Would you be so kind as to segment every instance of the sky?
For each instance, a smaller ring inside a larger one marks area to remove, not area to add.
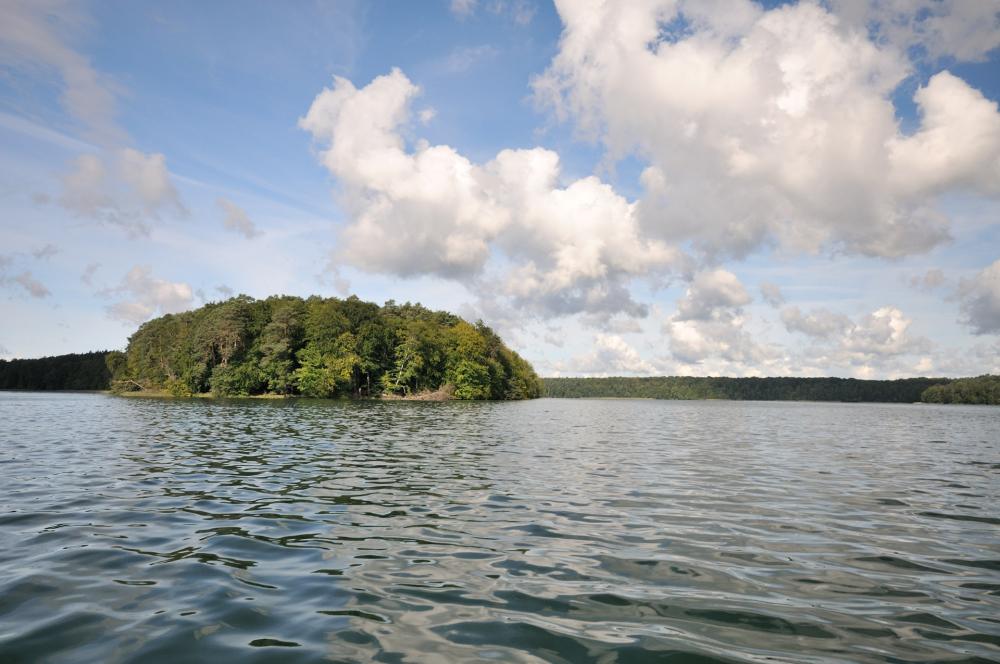
[[[0,359],[122,348],[141,322],[243,293],[258,298],[286,294],[419,302],[488,323],[543,376],[631,375],[836,376],[879,378],[1000,373],[1000,0],[904,0],[753,3],[742,0],[558,0],[429,0],[422,2],[176,2],[0,0]]]

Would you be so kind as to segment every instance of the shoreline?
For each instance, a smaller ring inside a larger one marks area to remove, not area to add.
[[[165,390],[139,390],[127,392],[117,392],[110,390],[98,390],[89,392],[118,397],[131,398],[195,399],[223,400],[242,399],[275,400],[317,399],[312,397],[306,397],[301,395],[268,393],[255,395],[236,395],[218,396],[211,393],[195,393],[187,395],[177,395]],[[329,401],[408,401],[441,402],[456,400],[453,395],[454,390],[449,386],[432,391],[427,390],[412,394],[404,395],[385,394],[376,396],[349,396],[321,399]]]

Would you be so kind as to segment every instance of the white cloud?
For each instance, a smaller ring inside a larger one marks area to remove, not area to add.
[[[72,41],[90,22],[77,4],[58,0],[6,0],[2,5],[3,19],[0,23],[0,59],[9,77],[24,75],[40,81],[39,72],[54,72],[60,80],[62,92],[61,102],[67,113],[83,125],[84,133],[100,153],[79,155],[62,181],[63,189],[58,202],[76,215],[122,226],[134,235],[149,233],[148,221],[159,219],[160,212],[169,211],[183,217],[187,212],[170,179],[163,154],[147,154],[127,146],[129,136],[116,122],[116,85],[92,66],[88,58],[71,47]],[[61,136],[59,141],[77,149],[92,147]],[[37,130],[59,137],[57,133],[43,127]],[[36,203],[48,202],[42,197],[36,197]]]
[[[843,333],[854,325],[847,316],[824,309],[817,309],[807,314],[803,314],[798,306],[787,306],[781,312],[781,319],[788,331],[801,333],[811,337],[822,339],[828,339]]]
[[[697,365],[706,373],[755,373],[768,366],[774,371],[781,371],[780,363],[783,353],[777,347],[760,343],[745,329],[749,320],[742,308],[752,300],[734,273],[720,269],[698,273],[694,275],[683,297],[678,301],[677,310],[664,324],[662,330],[669,343],[671,353],[675,360],[685,365]]]
[[[844,315],[820,308],[804,314],[794,305],[782,310],[782,320],[789,331],[808,335],[814,343],[803,350],[803,363],[824,370],[831,367],[841,370],[852,366],[854,375],[865,378],[892,375],[912,375],[927,372],[934,364],[927,355],[933,348],[926,338],[911,335],[909,329],[913,321],[895,306],[881,307],[855,321]]]
[[[926,271],[923,275],[910,277],[910,286],[915,289],[927,292],[932,291],[944,285],[948,281],[942,270],[935,268]]]
[[[102,154],[84,154],[75,159],[70,170],[62,179],[62,192],[57,202],[64,208],[78,216],[122,227],[133,235],[148,235],[151,221],[158,221],[162,212],[181,217],[189,214],[172,183],[162,154],[145,154],[130,147]]]
[[[761,282],[759,288],[762,299],[771,306],[778,307],[784,304],[785,300],[784,296],[779,286],[770,282]]]
[[[242,235],[249,240],[260,234],[257,228],[244,209],[227,199],[219,196],[216,201],[217,206],[221,209],[224,215],[223,222],[224,228]]]
[[[698,373],[710,375],[734,374],[739,375],[768,373],[773,374],[787,373],[787,368],[780,362],[784,354],[778,347],[760,343],[746,330],[747,316],[725,311],[708,320],[684,320],[672,318],[665,323],[663,332],[669,342],[671,354],[680,363],[695,366],[695,371],[688,370],[682,373]]]
[[[96,218],[115,207],[114,203],[105,192],[107,175],[103,161],[95,155],[86,154],[78,157],[75,161],[73,167],[63,178],[63,191],[59,201],[60,205],[81,216]]]
[[[656,375],[658,371],[656,366],[642,358],[639,353],[618,335],[600,333],[595,335],[592,350],[567,362],[556,364],[557,371],[577,375],[596,375],[600,376],[619,375]]]
[[[626,317],[621,317],[599,312],[581,314],[578,319],[583,327],[594,328],[602,331],[617,334],[638,334],[643,331],[639,321],[634,318]]]
[[[436,116],[437,113],[435,109],[430,107],[422,109],[418,112],[418,117],[422,125],[426,125],[430,123]]]
[[[971,328],[973,333],[979,335],[1000,333],[1000,260],[997,260],[970,279],[962,279],[959,284],[958,294],[960,299],[960,307],[962,315],[962,322]]]
[[[919,47],[931,58],[950,56],[958,60],[975,61],[983,59],[986,54],[1000,46],[1000,2],[994,0],[833,0],[832,4],[847,24],[873,32],[879,39],[887,41],[904,50]]]
[[[926,85],[918,90],[914,97],[923,118],[920,129],[911,136],[895,137],[889,141],[889,186],[907,196],[916,197],[925,192],[934,193],[960,187],[988,194],[1000,194],[1000,116],[996,102],[990,101],[959,78],[946,71],[934,75]]]
[[[187,216],[187,211],[170,179],[164,155],[159,153],[146,154],[131,148],[124,148],[118,152],[119,164],[121,178],[136,196],[148,216],[157,219],[161,210],[169,210],[179,216]]]
[[[690,284],[685,295],[678,303],[677,320],[709,320],[721,309],[738,308],[749,303],[751,298],[735,275],[723,269],[697,273]]]
[[[477,9],[483,7],[492,14],[499,16],[508,16],[517,24],[523,26],[531,22],[536,12],[536,6],[529,0],[488,0],[482,4],[477,0],[451,0],[450,7],[451,12],[460,19],[465,19],[476,13]]]
[[[124,296],[124,299],[108,307],[108,314],[111,318],[138,325],[154,316],[183,311],[191,308],[194,303],[194,292],[189,284],[178,282],[170,282],[153,276],[150,267],[136,265],[126,274],[119,286],[106,292],[106,294]]]
[[[17,67],[34,71],[38,68],[54,72],[60,77],[62,90],[61,102],[65,109],[85,126],[90,138],[101,144],[121,143],[126,134],[115,122],[116,106],[114,84],[92,67],[88,59],[67,45],[69,38],[88,23],[76,4],[60,0],[6,0],[2,5],[3,19],[0,24],[0,59],[11,68]]]
[[[645,308],[632,300],[626,285],[634,278],[664,273],[683,262],[681,253],[662,242],[642,239],[635,214],[635,206],[594,176],[560,185],[559,155],[546,149],[503,150],[488,163],[478,165],[448,146],[419,142],[408,148],[401,132],[409,125],[411,101],[420,91],[400,70],[394,70],[360,89],[344,78],[335,78],[334,86],[319,93],[301,124],[321,146],[320,160],[337,179],[351,222],[342,232],[338,259],[365,270],[407,276],[428,274],[457,279],[490,296],[502,296],[531,313],[544,315],[602,311],[645,315]],[[495,255],[504,257],[493,269],[502,273],[477,281]]]
[[[477,0],[451,0],[450,9],[453,14],[462,18],[469,16],[475,11],[477,4]]]
[[[534,82],[536,98],[563,118],[573,118],[580,134],[601,140],[612,160],[632,153],[650,164],[641,178],[646,192],[637,211],[644,231],[670,242],[691,241],[709,256],[743,256],[771,239],[794,251],[840,250],[874,256],[894,257],[926,251],[948,239],[948,221],[936,207],[936,196],[957,187],[995,192],[1000,142],[995,136],[1000,117],[994,104],[947,71],[937,74],[915,96],[923,113],[921,125],[912,137],[901,134],[890,95],[912,69],[905,50],[891,43],[878,43],[813,2],[786,5],[767,11],[750,2],[729,2],[723,12],[709,4],[666,0],[637,3],[592,2],[557,2],[564,27],[560,50],[547,72]]]
[[[444,68],[448,73],[457,74],[466,72],[480,62],[495,58],[499,53],[498,49],[488,44],[471,47],[461,47],[454,50],[448,55],[444,62]]]

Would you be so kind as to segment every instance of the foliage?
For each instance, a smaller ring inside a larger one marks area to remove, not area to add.
[[[91,352],[80,354],[71,354],[33,359],[0,360],[0,389],[33,390],[98,390],[107,389],[113,370],[123,362],[123,354],[115,352]]]
[[[543,381],[545,395],[552,397],[598,397],[676,399],[786,400],[911,403],[919,401],[929,388],[950,382],[944,378],[918,378],[894,380],[865,380],[838,378],[808,378],[786,377],[759,378],[687,377],[670,377],[548,378]]]
[[[1000,376],[994,375],[983,375],[978,377],[960,379],[927,388],[922,395],[922,401],[930,403],[951,403],[1000,405]]]
[[[221,396],[242,396],[266,393],[293,394],[323,398],[373,396],[386,392],[405,394],[436,390],[453,381],[455,397],[465,399],[516,399],[538,397],[541,385],[531,366],[510,349],[484,324],[472,325],[451,313],[431,311],[417,304],[388,302],[382,307],[357,299],[278,296],[259,301],[243,295],[192,311],[160,317],[142,325],[131,337],[125,354],[111,362],[115,384],[165,390],[181,395],[209,392]]]

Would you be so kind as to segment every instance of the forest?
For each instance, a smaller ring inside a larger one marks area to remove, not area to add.
[[[178,397],[209,393],[217,396],[294,395],[325,398],[394,395],[404,396],[437,391],[453,399],[529,399],[540,395],[541,383],[530,364],[504,345],[499,336],[481,322],[471,324],[450,313],[426,309],[418,304],[388,302],[382,307],[355,297],[339,298],[276,296],[261,301],[243,295],[186,312],[166,315],[144,323],[129,339],[126,351],[0,362],[0,386],[10,389],[111,389],[118,392],[163,391]]]
[[[576,398],[588,397],[621,398],[762,400],[794,400],[860,402],[888,402],[909,403],[922,401],[926,390],[948,385],[950,378],[917,378],[893,380],[866,380],[828,377],[818,378],[780,377],[756,378],[690,377],[668,377],[544,378],[544,395],[551,397]]]
[[[947,383],[933,386],[927,389],[922,396],[922,400],[929,403],[955,403],[1000,405],[1000,376],[994,375],[983,375],[978,377],[958,379]]]
[[[271,394],[316,397],[368,397],[386,394],[404,395],[446,389],[456,399],[522,399],[540,396],[540,383],[531,365],[505,346],[499,336],[481,322],[473,325],[450,313],[426,309],[418,304],[388,302],[382,307],[355,297],[337,298],[277,296],[259,300],[243,295],[187,312],[163,316],[143,324],[130,338],[125,353],[108,355],[112,390],[163,389],[177,396],[210,392],[221,397]]]
[[[208,393],[220,396],[247,396],[265,394],[334,397],[408,396],[437,391],[457,399],[520,399],[537,397],[844,401],[864,402],[1000,404],[1000,376],[985,375],[974,378],[916,378],[893,380],[780,377],[758,378],[680,377],[538,378],[530,364],[505,346],[501,339],[482,322],[471,324],[457,316],[410,303],[377,305],[354,297],[339,298],[276,296],[261,300],[240,296],[187,312],[163,316],[147,322],[130,337],[126,351],[107,351],[29,359],[0,360],[0,389],[63,390],[165,391],[177,397]]]
[[[0,389],[11,390],[107,390],[110,385],[111,373],[106,360],[109,354],[106,350],[80,354],[71,354],[31,359],[0,360]]]

